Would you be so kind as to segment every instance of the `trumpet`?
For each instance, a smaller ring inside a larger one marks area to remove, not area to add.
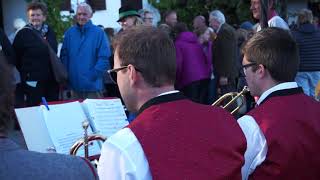
[[[237,112],[239,111],[239,109],[245,105],[245,99],[244,95],[248,92],[249,92],[249,88],[246,86],[245,85],[242,91],[238,93],[239,92],[231,92],[227,93],[222,96],[211,105],[213,106],[222,106],[223,110],[224,109],[227,109],[231,104],[235,102],[237,103],[237,107],[236,107],[232,110],[230,110],[232,115]],[[231,98],[228,103],[223,106],[221,104],[229,98]],[[240,104],[238,104],[238,99],[240,99]]]
[[[84,146],[84,158],[88,159],[91,162],[99,159],[100,155],[97,155],[89,156],[89,146],[92,141],[100,141],[104,142],[107,138],[102,135],[98,134],[96,134],[88,135],[88,134],[87,130],[89,126],[89,122],[86,120],[82,122],[82,126],[84,130],[84,137],[75,142],[72,146],[70,150],[70,155],[76,155],[79,149],[83,146]]]

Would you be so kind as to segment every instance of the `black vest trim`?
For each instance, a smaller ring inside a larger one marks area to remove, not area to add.
[[[138,115],[144,111],[146,109],[152,106],[153,105],[161,104],[162,103],[174,101],[183,99],[187,99],[186,98],[181,92],[176,92],[178,93],[174,93],[165,95],[158,96],[154,98],[153,98],[148,101],[142,106],[141,107],[139,110],[137,115]]]
[[[303,89],[300,87],[296,88],[286,89],[275,91],[268,95],[260,104],[260,105],[262,104],[269,99],[273,97],[282,96],[294,95],[295,94],[303,93]]]

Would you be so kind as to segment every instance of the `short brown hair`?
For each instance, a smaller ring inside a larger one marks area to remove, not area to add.
[[[30,3],[29,3],[27,7],[27,12],[29,12],[31,10],[36,10],[40,9],[42,11],[43,15],[44,15],[46,16],[48,12],[46,4],[42,2],[34,1]]]
[[[128,31],[123,31],[122,33],[118,34],[114,40],[113,46],[117,52],[122,66],[131,64],[139,70],[140,70],[143,77],[146,83],[153,87],[160,87],[164,85],[173,85],[175,81],[176,73],[176,59],[175,48],[173,43],[169,36],[165,32],[153,27],[138,26],[130,28]]]
[[[276,27],[272,27],[261,30],[252,36],[248,41],[242,50],[248,61],[255,63],[258,65],[260,64],[264,65],[269,72],[271,76],[275,81],[282,82],[294,81],[299,65],[299,60],[298,49],[296,43],[289,33],[288,31]],[[254,72],[257,68],[253,68]]]
[[[0,80],[0,102],[1,106],[0,107],[0,132],[3,133],[7,133],[13,126],[14,122],[12,118],[13,109],[14,103],[14,97],[13,93],[14,93],[13,79],[11,70],[6,62],[5,56],[1,53],[0,54],[0,75],[1,73]]]

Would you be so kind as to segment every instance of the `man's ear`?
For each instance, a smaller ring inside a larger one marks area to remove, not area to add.
[[[261,79],[262,79],[266,77],[269,73],[267,69],[266,69],[264,65],[260,64],[259,63],[257,70],[256,69],[256,74],[260,80]]]
[[[137,83],[141,77],[139,76],[138,72],[135,68],[134,66],[130,65],[128,65],[128,69],[129,73],[128,71],[129,75],[130,85],[134,85],[137,84]]]

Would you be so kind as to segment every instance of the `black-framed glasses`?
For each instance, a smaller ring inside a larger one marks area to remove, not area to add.
[[[108,73],[111,80],[116,84],[117,84],[117,72],[118,72],[125,69],[129,67],[128,65],[126,66],[124,66],[117,68],[109,70],[106,72]],[[143,72],[139,69],[135,67],[134,67],[136,71],[141,72],[139,73]]]
[[[117,72],[118,72],[124,69],[128,68],[128,66],[123,66],[118,68],[112,69],[107,71],[109,75],[111,80],[116,84],[117,84]]]
[[[242,67],[244,70],[248,68],[249,67],[256,65],[258,64],[254,62],[250,63],[247,64],[243,65],[242,66]]]
[[[153,18],[143,18],[144,20],[148,20],[153,21]]]
[[[242,65],[242,67],[245,77],[246,75],[246,69],[249,67],[257,65],[257,63],[253,62],[251,63],[250,63]]]

